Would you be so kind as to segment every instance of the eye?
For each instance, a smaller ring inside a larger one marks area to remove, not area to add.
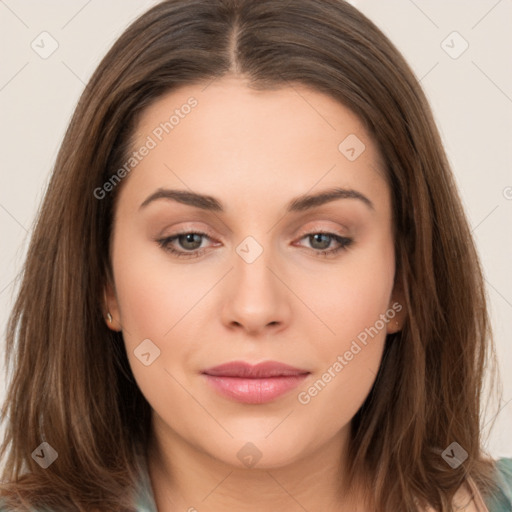
[[[192,258],[199,257],[205,252],[206,248],[201,247],[203,238],[211,239],[209,235],[202,232],[187,231],[171,236],[156,240],[161,248],[177,257],[184,258]],[[310,242],[313,250],[317,255],[326,257],[333,256],[339,252],[346,249],[353,243],[353,239],[345,237],[329,232],[314,232],[303,236],[300,240],[307,238]],[[334,240],[337,246],[329,248]],[[182,248],[176,248],[175,242]]]
[[[333,256],[343,250],[345,250],[353,243],[353,239],[332,233],[319,231],[321,232],[310,233],[301,238],[301,240],[307,238],[310,243],[313,250],[318,253],[317,256]],[[338,245],[332,248],[329,248],[333,241]]]
[[[205,233],[201,232],[185,231],[187,232],[178,233],[172,236],[157,240],[158,244],[166,251],[178,257],[186,257],[184,258],[198,257],[204,253],[205,249],[200,247],[202,242],[202,237],[211,238]],[[172,245],[176,241],[185,250],[181,250]]]

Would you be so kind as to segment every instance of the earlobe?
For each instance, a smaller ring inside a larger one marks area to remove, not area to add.
[[[399,320],[395,319],[388,322],[387,327],[387,334],[393,334],[402,330],[402,326]]]
[[[387,324],[387,334],[393,334],[402,330],[407,314],[404,297],[402,284],[400,280],[395,283],[388,309],[387,316],[390,320]]]
[[[393,294],[393,296],[388,307],[387,316],[390,320],[387,324],[387,334],[392,334],[401,331],[403,327],[405,320],[407,316],[407,313],[402,294]]]
[[[404,301],[403,294],[400,289],[394,289],[388,308],[386,315],[390,321],[387,324],[387,334],[393,334],[402,330],[405,320],[407,316],[407,312]]]
[[[120,322],[119,317],[119,310],[115,293],[113,287],[109,284],[105,285],[103,303],[104,305],[103,309],[105,312],[105,320],[108,328],[112,330],[117,332],[121,330]]]

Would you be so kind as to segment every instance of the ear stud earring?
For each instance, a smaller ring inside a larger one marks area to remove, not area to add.
[[[109,323],[113,323],[112,322],[113,319],[111,314],[109,313],[111,312],[107,312],[107,319]]]

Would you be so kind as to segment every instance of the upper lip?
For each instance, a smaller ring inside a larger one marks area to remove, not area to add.
[[[297,368],[275,361],[266,361],[255,365],[242,361],[234,361],[216,366],[203,371],[202,373],[212,376],[241,377],[242,378],[263,378],[283,376],[293,376],[311,373],[309,371]]]

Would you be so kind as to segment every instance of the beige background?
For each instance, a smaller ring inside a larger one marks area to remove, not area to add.
[[[498,411],[495,429],[490,433],[487,448],[493,456],[512,456],[512,261],[512,72],[511,61],[512,39],[512,0],[434,0],[354,0],[354,4],[380,27],[401,50],[419,79],[432,105],[463,199],[484,266],[503,384],[503,400],[484,420],[488,423]],[[98,62],[113,42],[133,19],[157,2],[148,0],[56,0],[41,2],[34,0],[0,0],[0,45],[2,49],[0,72],[1,163],[0,168],[0,308],[1,348],[5,339],[5,325],[16,287],[15,277],[19,273],[36,212],[66,127],[80,94]],[[54,53],[44,60],[31,47],[32,41],[42,51],[41,37],[45,37],[44,52],[59,44]],[[0,400],[4,397],[7,377],[2,364],[0,368]],[[45,31],[51,35],[40,36]]]

